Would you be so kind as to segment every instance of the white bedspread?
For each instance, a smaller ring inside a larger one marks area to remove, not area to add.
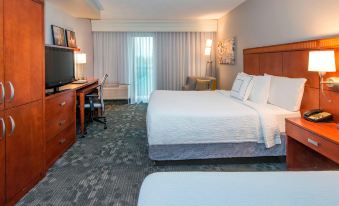
[[[319,172],[204,172],[159,173],[152,174],[145,179],[142,185],[139,196],[138,206],[238,206],[330,206],[339,205],[339,171]]]
[[[153,92],[150,98],[147,114],[147,119],[148,141],[150,145],[184,144],[207,143],[228,143],[251,142],[265,143],[267,148],[281,143],[280,137],[280,133],[283,127],[285,115],[289,116],[300,116],[300,113],[293,113],[274,106],[264,106],[251,102],[242,102],[229,96],[229,91],[218,91],[157,91]]]

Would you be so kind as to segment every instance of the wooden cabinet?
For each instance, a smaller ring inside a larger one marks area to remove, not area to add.
[[[75,126],[75,121],[74,123],[57,135],[50,140],[47,141],[46,150],[46,164],[48,168],[75,142],[75,131],[76,133]]]
[[[75,121],[75,114],[76,98],[75,91],[68,91],[53,95],[46,98],[46,108],[48,108],[46,111],[46,139],[48,141],[50,140],[69,126]]]
[[[339,169],[339,131],[336,127],[336,123],[317,123],[309,122],[301,118],[292,118],[286,120],[287,148],[287,166],[289,170],[316,170]]]
[[[44,8],[43,1],[31,0],[0,0],[0,112],[0,205],[12,205],[34,186],[35,183],[43,176],[44,170],[44,150],[45,146],[43,125],[44,109],[43,111],[44,75]]]
[[[2,123],[3,121],[3,114],[2,110],[4,109],[3,98],[2,100],[1,96],[3,93],[0,88],[0,120],[1,121],[0,125],[1,129],[0,138],[0,205],[4,205],[5,201],[5,135],[3,135],[4,127]],[[3,0],[0,0],[0,15],[1,13],[0,17],[0,87],[3,83],[4,66],[3,61],[3,51],[4,53],[3,46]]]
[[[3,12],[4,14],[3,9],[4,3],[3,5],[3,0],[0,0],[0,15],[1,13],[0,18],[0,110],[3,110],[4,108],[4,47],[3,28]]]
[[[0,129],[1,127],[0,134],[0,205],[3,205],[5,201],[5,143],[5,133],[4,117],[4,113],[2,112],[0,112]]]
[[[4,40],[5,50],[4,55],[5,71],[5,80],[6,100],[5,107],[10,108],[41,99],[43,91],[44,46],[43,43],[44,39],[43,22],[44,17],[43,6],[35,1],[29,0],[5,0],[4,9]]]
[[[43,145],[44,145],[42,129],[42,101],[38,101],[13,109],[5,111],[6,126],[7,130],[6,131],[6,199],[10,200],[12,199],[28,186],[33,183],[42,175],[44,167],[44,162]]]
[[[48,167],[52,165],[75,141],[76,131],[76,124],[75,126],[76,118],[76,94],[74,90],[63,91],[63,92],[51,95],[46,98],[46,109],[45,120],[46,142],[46,166]]]

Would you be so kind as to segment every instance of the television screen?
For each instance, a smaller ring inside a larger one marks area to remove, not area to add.
[[[69,83],[73,81],[74,81],[74,54],[73,50],[64,48],[60,48],[56,47],[46,46],[45,49],[45,73],[46,89],[58,87]]]

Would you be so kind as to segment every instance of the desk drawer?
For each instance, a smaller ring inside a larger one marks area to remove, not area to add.
[[[75,135],[76,137],[75,128],[75,124],[73,124],[67,128],[59,134],[47,142],[46,151],[46,156],[47,166],[49,166],[54,163],[54,161],[58,159],[75,141]]]
[[[325,156],[330,159],[339,164],[339,145],[336,144],[320,136],[308,131],[289,122],[287,122],[286,127],[286,132],[288,136],[300,142],[310,148]]]
[[[54,137],[62,131],[73,123],[75,122],[75,117],[76,119],[75,112],[75,108],[76,104],[75,99],[75,92],[67,92],[67,93],[59,95],[53,98],[46,100],[46,135],[47,141]]]

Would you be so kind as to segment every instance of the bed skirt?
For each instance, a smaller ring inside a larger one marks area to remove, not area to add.
[[[186,160],[207,159],[229,158],[244,157],[267,157],[286,156],[286,137],[285,133],[281,135],[282,144],[273,146],[275,147],[267,149],[264,144],[260,144],[252,142],[238,143],[219,143],[193,144],[159,145],[149,145],[149,157],[151,160],[158,161]]]

